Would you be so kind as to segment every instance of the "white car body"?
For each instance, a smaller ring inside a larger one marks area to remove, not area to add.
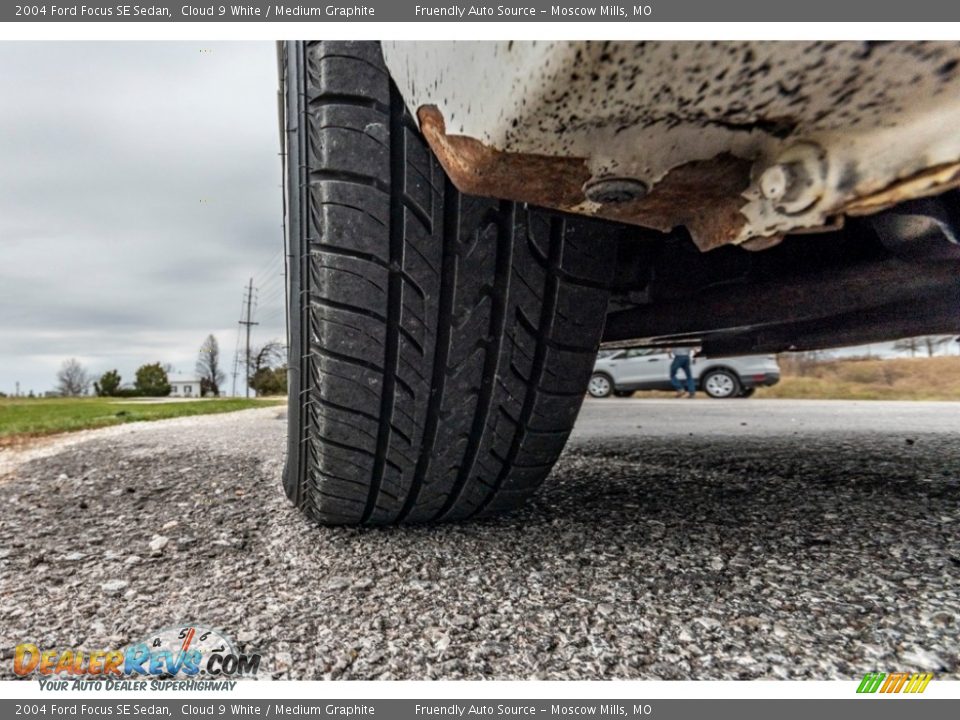
[[[660,348],[628,348],[597,358],[589,393],[595,397],[604,397],[613,393],[628,393],[638,390],[671,390],[670,374],[671,356],[667,350]],[[739,397],[756,387],[776,384],[780,377],[780,370],[775,355],[753,355],[749,356],[711,358],[694,356],[691,365],[696,386],[712,397]],[[686,388],[685,375],[681,369],[678,375]],[[609,383],[609,388],[605,390],[604,379]]]

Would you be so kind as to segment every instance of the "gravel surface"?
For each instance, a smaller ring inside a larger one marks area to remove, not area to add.
[[[870,670],[924,670],[960,678],[960,445],[952,432],[889,431],[886,418],[869,434],[871,413],[856,413],[849,432],[818,430],[818,422],[771,432],[765,400],[716,404],[705,401],[660,403],[646,401],[590,403],[548,486],[528,509],[503,519],[444,526],[364,530],[312,527],[286,502],[279,484],[286,424],[274,409],[130,425],[62,446],[57,454],[27,461],[0,485],[0,675],[10,676],[12,647],[27,640],[49,647],[115,648],[185,620],[221,628],[247,650],[263,653],[262,677],[290,678],[857,679]],[[711,435],[719,409],[734,433]],[[797,402],[791,412],[798,418],[817,409]]]

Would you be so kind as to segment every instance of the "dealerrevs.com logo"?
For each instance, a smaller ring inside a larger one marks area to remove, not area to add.
[[[255,677],[259,669],[261,655],[239,653],[231,639],[220,631],[198,625],[185,625],[164,629],[142,640],[119,650],[42,649],[31,643],[22,643],[15,648],[13,661],[15,674],[22,677],[56,678],[64,682],[51,689],[67,689],[66,680],[85,680],[84,686],[95,680],[102,680],[119,689],[130,689],[116,680],[148,680],[167,681],[177,678],[192,680],[215,680]],[[139,683],[135,689],[140,689],[143,683]]]

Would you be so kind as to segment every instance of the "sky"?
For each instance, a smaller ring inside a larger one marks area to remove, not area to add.
[[[170,363],[177,373],[192,374],[200,345],[210,332],[218,338],[228,374],[232,372],[244,289],[251,276],[257,289],[252,343],[284,339],[281,169],[278,122],[276,53],[274,43],[117,42],[105,43],[1,42],[0,47],[0,281],[0,391],[12,394],[18,381],[22,393],[52,390],[62,361],[75,357],[95,376],[115,367],[127,383],[144,362]]]

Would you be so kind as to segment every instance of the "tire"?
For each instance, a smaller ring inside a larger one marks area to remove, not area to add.
[[[604,373],[594,373],[590,378],[587,388],[587,391],[592,397],[600,399],[610,397],[614,392],[612,379]]]
[[[562,450],[582,402],[600,340],[617,245],[604,239],[604,224],[511,203],[461,194],[447,179],[386,72],[378,42],[291,42],[284,45],[283,63],[287,133],[287,220],[290,263],[289,449],[284,479],[286,495],[312,519],[322,524],[363,525],[458,520],[516,508],[543,482]]]
[[[613,394],[618,398],[628,398],[633,396],[634,392],[630,391],[622,390],[624,391],[615,390]]]
[[[755,386],[750,388],[745,388],[740,391],[739,397],[744,399],[752,397],[756,391]]]
[[[735,398],[740,396],[741,392],[741,385],[738,376],[731,371],[723,369],[710,370],[702,379],[701,386],[703,390],[708,396],[718,399]]]

